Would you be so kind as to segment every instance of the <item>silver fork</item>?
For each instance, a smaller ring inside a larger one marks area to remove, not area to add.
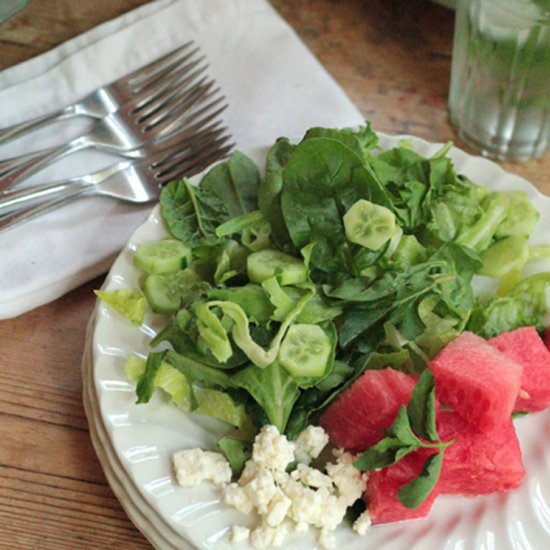
[[[8,127],[0,128],[0,145],[56,121],[78,116],[84,116],[96,119],[100,119],[117,110],[123,105],[131,103],[139,105],[141,96],[145,90],[172,71],[178,65],[190,59],[199,50],[193,47],[193,42],[189,42],[158,58],[146,65],[110,83],[98,88],[80,100],[59,110]]]
[[[86,148],[96,148],[123,156],[127,152],[155,139],[168,134],[176,129],[199,124],[206,125],[222,112],[227,107],[221,94],[219,88],[213,89],[214,81],[203,78],[196,82],[197,70],[193,74],[163,91],[162,95],[142,109],[134,112],[117,111],[98,121],[88,133],[72,140],[66,144],[52,148],[16,164],[14,157],[12,166],[0,178],[0,192],[4,191],[16,183],[64,157]]]
[[[170,181],[184,176],[189,177],[203,170],[212,163],[228,154],[234,146],[226,142],[231,138],[227,134],[214,138],[206,133],[183,149],[178,145],[159,152],[151,158],[135,161],[125,160],[98,172],[84,176],[54,183],[11,194],[11,206],[4,200],[0,206],[0,214],[4,211],[12,211],[14,206],[20,207],[24,198],[27,204],[37,201],[42,201],[39,205],[19,210],[0,218],[0,233],[17,226],[24,222],[51,211],[76,198],[87,196],[107,196],[133,203],[148,203],[158,199],[162,186]]]

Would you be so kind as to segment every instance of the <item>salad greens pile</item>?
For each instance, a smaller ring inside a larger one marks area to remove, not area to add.
[[[539,215],[524,192],[493,192],[456,173],[446,146],[430,158],[421,157],[406,141],[391,150],[382,150],[369,124],[356,130],[312,128],[297,145],[282,137],[269,149],[263,176],[254,162],[239,152],[209,171],[197,187],[185,179],[168,184],[160,196],[161,212],[172,238],[143,245],[136,251],[135,264],[146,272],[143,289],[152,310],[169,315],[165,326],[151,342],[152,350],[145,363],[133,358],[126,367],[129,377],[137,381],[138,403],[148,402],[157,386],[169,393],[174,403],[185,409],[221,418],[238,430],[220,443],[241,464],[249,441],[260,425],[270,422],[292,439],[365,370],[392,367],[408,373],[422,374],[431,358],[462,331],[471,330],[485,337],[522,326],[543,324],[550,273],[521,278],[526,262],[548,255],[548,247],[531,248],[527,242]],[[493,296],[476,297],[471,286],[475,274],[497,279],[499,288]],[[126,299],[110,295],[112,305]]]

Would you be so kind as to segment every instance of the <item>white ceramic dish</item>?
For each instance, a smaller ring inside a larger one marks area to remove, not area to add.
[[[211,448],[224,429],[224,425],[210,419],[187,415],[164,402],[157,394],[148,405],[135,406],[134,386],[125,380],[123,366],[128,353],[147,354],[149,339],[159,325],[159,319],[150,315],[139,330],[102,304],[98,304],[94,317],[90,321],[84,364],[85,403],[94,444],[112,488],[132,520],[156,548],[163,550],[197,548],[206,549],[223,547],[222,538],[233,523],[245,524],[251,520],[221,503],[219,490],[209,485],[185,489],[177,486],[172,477],[170,457],[175,450],[194,447]],[[550,411],[518,419],[517,424],[527,475],[521,488],[509,493],[475,498],[439,497],[427,520],[373,527],[363,539],[344,526],[337,531],[338,545],[353,550],[424,550],[429,549],[462,550],[539,550],[550,546]],[[539,245],[550,240],[550,198],[543,196],[527,181],[505,172],[493,162],[453,149],[451,154],[458,172],[465,174],[478,183],[484,183],[493,189],[524,189],[542,213],[533,242]],[[138,284],[139,274],[132,264],[132,253],[140,242],[163,238],[166,234],[156,207],[146,221],[134,234],[114,264],[104,286],[109,289],[134,287]],[[313,550],[316,546],[314,533],[289,536],[285,548],[290,550]],[[410,138],[417,152],[429,156],[441,147],[416,138]],[[381,145],[388,148],[404,137],[381,136]],[[530,267],[534,271],[550,270],[550,262],[540,262]],[[260,159],[263,152],[256,151],[250,156]]]

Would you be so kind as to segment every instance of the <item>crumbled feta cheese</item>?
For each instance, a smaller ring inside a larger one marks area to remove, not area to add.
[[[249,540],[250,534],[250,529],[244,526],[234,525],[231,530],[231,534],[230,538],[231,542],[235,544]]]
[[[371,524],[371,519],[369,511],[365,510],[355,521],[353,525],[353,528],[359,535],[364,536],[369,528]]]
[[[317,488],[324,487],[331,488],[333,484],[331,478],[327,475],[316,469],[303,464],[298,464],[297,468],[292,472],[291,477],[296,480],[300,480],[305,485]]]
[[[240,485],[244,486],[256,477],[261,469],[261,468],[256,462],[252,460],[248,460],[245,464],[244,468],[238,481]]]
[[[261,549],[273,546],[282,546],[289,527],[302,533],[313,527],[319,528],[318,545],[325,550],[333,550],[336,544],[333,532],[343,520],[348,507],[361,497],[366,487],[366,476],[353,466],[354,456],[342,450],[334,451],[335,462],[325,465],[324,471],[310,466],[311,460],[318,458],[329,438],[322,428],[310,426],[299,435],[294,445],[273,426],[264,426],[254,440],[252,456],[246,463],[238,482],[231,483],[231,470],[229,464],[222,455],[197,449],[174,454],[174,463],[180,484],[193,485],[207,479],[225,485],[223,491],[223,501],[245,514],[257,513],[258,517],[257,526],[251,530],[241,526],[234,526],[228,535],[231,542],[236,543],[248,540],[253,547]],[[370,517],[366,511],[355,521],[354,530],[363,535],[370,524]],[[299,463],[291,473],[287,473],[286,469],[296,458]]]
[[[227,504],[232,506],[242,513],[249,514],[253,511],[253,505],[242,487],[235,483],[231,483],[224,488],[223,494],[224,502]]]
[[[267,523],[271,527],[275,527],[281,524],[284,520],[291,505],[291,501],[283,492],[279,487],[269,503],[265,519]]]
[[[173,462],[177,480],[180,485],[185,486],[191,486],[199,484],[206,481],[211,481],[217,485],[221,485],[230,482],[232,473],[229,463],[221,453],[200,450],[202,449],[190,449],[177,452],[173,455]]]
[[[328,443],[329,441],[329,437],[321,426],[309,426],[300,433],[295,442],[295,455],[297,461],[306,464],[310,464],[311,460],[317,458]]]
[[[321,547],[325,550],[334,550],[336,547],[336,540],[334,535],[332,531],[329,531],[325,529],[322,529],[319,536],[318,540]]]
[[[263,426],[260,432],[256,437],[253,447],[252,456],[252,460],[261,466],[276,471],[284,471],[289,464],[294,461],[294,444],[288,440],[285,436],[280,434],[278,429],[275,426],[269,425]]]
[[[264,515],[267,511],[270,503],[277,491],[277,486],[270,471],[260,467],[256,476],[251,479],[243,488],[246,493],[254,508],[256,508],[259,514]]]
[[[287,528],[285,524],[283,524],[275,528],[262,524],[251,532],[250,541],[253,547],[259,549],[263,549],[270,546],[281,547],[287,532]]]
[[[326,470],[332,481],[338,490],[338,494],[347,506],[351,506],[355,501],[361,497],[366,488],[366,476],[352,465],[353,455],[344,452],[338,459],[336,464],[330,463],[326,465]]]
[[[309,524],[305,522],[300,522],[295,524],[295,531],[298,532],[305,532],[309,531]]]

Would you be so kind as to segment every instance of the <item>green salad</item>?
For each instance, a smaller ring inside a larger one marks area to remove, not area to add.
[[[139,324],[147,307],[166,316],[166,326],[153,338],[147,361],[132,357],[125,368],[130,379],[137,381],[137,403],[147,403],[157,387],[168,393],[173,403],[182,409],[219,418],[235,427],[234,433],[219,443],[237,473],[243,465],[249,443],[262,424],[272,424],[292,439],[365,370],[391,367],[409,373],[421,374],[435,354],[465,329],[486,337],[527,325],[542,326],[550,275],[545,273],[522,278],[524,264],[549,255],[548,247],[531,247],[528,242],[539,215],[524,192],[494,192],[456,173],[448,154],[450,144],[429,158],[421,157],[406,141],[391,150],[380,149],[376,133],[367,125],[356,130],[311,128],[297,145],[282,137],[268,150],[264,171],[239,151],[209,171],[196,187],[186,179],[167,184],[160,197],[161,212],[171,238],[139,246],[133,262],[144,273],[142,289],[99,291],[102,298]],[[471,282],[476,273],[498,281],[492,296],[475,297]]]

